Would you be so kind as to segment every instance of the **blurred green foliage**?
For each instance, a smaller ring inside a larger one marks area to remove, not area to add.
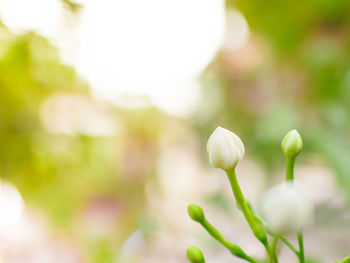
[[[214,61],[202,76],[203,89],[209,101],[213,96],[213,86],[221,90],[222,105],[204,122],[197,121],[201,114],[194,119],[204,142],[206,135],[218,124],[227,126],[238,132],[244,139],[250,152],[271,172],[281,169],[283,162],[280,146],[280,141],[288,130],[297,128],[302,135],[305,143],[304,154],[300,156],[301,161],[308,159],[309,154],[322,156],[324,161],[333,168],[336,173],[339,184],[343,187],[350,199],[350,166],[348,160],[350,153],[349,137],[350,131],[350,28],[350,2],[345,0],[329,1],[321,1],[313,0],[292,2],[280,1],[263,1],[257,0],[249,1],[233,0],[228,2],[228,10],[235,8],[242,12],[246,18],[251,32],[250,43],[260,51],[263,50],[264,55],[257,64],[242,70],[232,67],[233,63],[239,64],[250,57],[238,56],[234,57],[229,51],[222,50]]]
[[[54,92],[78,92],[87,93],[87,87],[77,77],[72,69],[63,65],[60,61],[57,50],[51,46],[47,40],[33,33],[17,36],[10,33],[6,28],[2,27],[0,71],[0,96],[1,100],[0,107],[0,164],[2,176],[12,181],[17,185],[27,198],[31,199],[40,206],[44,206],[46,211],[50,212],[55,220],[67,220],[67,215],[73,211],[66,205],[73,201],[74,195],[69,197],[66,193],[67,189],[64,184],[69,184],[72,180],[67,180],[61,176],[60,169],[65,168],[63,175],[69,177],[69,164],[74,160],[68,159],[60,161],[55,152],[55,146],[61,143],[59,138],[55,139],[41,128],[39,118],[40,106],[44,99]],[[70,202],[61,200],[70,197]],[[69,147],[69,139],[63,139],[68,145]]]
[[[81,79],[71,67],[64,65],[59,56],[58,50],[50,44],[48,40],[32,32],[16,35],[11,32],[2,24],[0,30],[0,164],[1,178],[16,185],[23,196],[26,204],[46,215],[57,230],[68,231],[70,235],[82,240],[86,247],[92,262],[112,262],[117,255],[118,247],[132,231],[139,226],[139,218],[143,205],[143,187],[148,175],[152,175],[154,160],[156,154],[155,147],[161,120],[161,115],[158,110],[152,108],[142,111],[122,111],[114,108],[115,122],[124,122],[126,129],[120,130],[119,136],[90,136],[83,134],[53,134],[44,129],[40,119],[41,104],[53,94],[66,94],[90,97],[88,85]],[[88,228],[96,226],[84,225],[94,213],[112,215],[114,219],[107,235],[102,232],[96,237],[90,236]],[[134,157],[134,152],[140,152],[139,156]],[[125,171],[124,177],[119,175]]]

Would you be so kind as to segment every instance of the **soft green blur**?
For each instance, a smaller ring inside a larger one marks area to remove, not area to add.
[[[244,14],[252,32],[251,42],[249,47],[235,55],[222,51],[203,76],[203,88],[210,100],[214,93],[221,93],[221,102],[216,112],[204,123],[196,124],[203,141],[211,130],[218,124],[230,127],[243,137],[250,150],[254,152],[257,159],[270,171],[279,167],[282,160],[279,146],[281,138],[291,129],[296,128],[301,134],[305,143],[302,158],[306,159],[308,154],[320,155],[335,172],[339,183],[350,197],[350,163],[347,158],[350,154],[349,140],[350,120],[350,18],[348,14],[350,7],[350,2],[345,0],[333,1],[319,1],[315,0],[291,2],[271,1],[228,1],[228,8],[236,8]],[[205,108],[207,104],[203,103],[201,107]],[[251,56],[255,56],[251,64]]]
[[[0,29],[1,33],[0,46],[0,159],[1,180],[13,183],[19,190],[28,206],[43,213],[56,230],[70,233],[73,239],[84,239],[87,257],[93,262],[111,262],[121,244],[133,229],[143,226],[146,232],[148,228],[147,218],[141,218],[145,181],[152,177],[157,149],[158,134],[161,129],[162,115],[158,110],[151,108],[140,111],[124,111],[113,108],[113,119],[123,124],[123,129],[119,131],[118,136],[91,136],[77,133],[70,135],[49,133],[40,122],[40,106],[52,93],[78,95],[90,98],[88,85],[80,79],[72,68],[64,65],[58,56],[58,52],[46,39],[33,33],[15,35],[11,33],[2,25]],[[99,234],[99,226],[84,225],[83,218],[102,213],[108,222],[113,220],[107,228],[107,235],[102,228],[101,234],[89,236],[90,227],[96,227]]]
[[[327,1],[285,1],[237,0],[227,2],[227,9],[236,8],[244,14],[251,31],[249,42],[240,52],[232,52],[223,48],[201,76],[203,97],[194,115],[184,118],[170,116],[153,107],[129,110],[119,108],[109,103],[104,104],[110,117],[117,127],[112,135],[93,135],[75,130],[72,134],[54,133],[45,128],[41,120],[43,102],[54,94],[76,95],[94,103],[89,86],[71,67],[64,65],[56,48],[46,39],[34,33],[15,34],[0,24],[0,165],[1,179],[15,185],[22,195],[26,206],[41,215],[52,233],[65,235],[80,248],[84,262],[104,263],[116,262],[123,243],[136,230],[141,230],[146,242],[166,225],[156,215],[157,205],[165,207],[162,203],[150,203],[150,192],[162,199],[164,195],[162,185],[167,185],[158,174],[161,153],[170,141],[183,145],[199,141],[199,147],[189,153],[200,159],[201,169],[209,170],[205,144],[212,131],[219,125],[235,131],[245,143],[247,156],[261,167],[268,176],[267,181],[283,169],[284,161],[280,146],[281,140],[287,131],[296,128],[303,138],[304,147],[296,165],[319,164],[330,167],[345,198],[350,199],[350,2],[345,0]],[[337,218],[342,222],[343,210],[329,211],[325,208],[317,210],[316,220],[317,224],[328,223]],[[206,197],[206,201],[226,213],[233,202],[219,192]],[[72,13],[81,7],[71,4]],[[166,169],[177,166],[176,159]],[[186,217],[186,210],[177,212]],[[339,257],[346,256],[340,248]]]

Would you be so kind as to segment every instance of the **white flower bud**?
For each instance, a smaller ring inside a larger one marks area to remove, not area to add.
[[[295,157],[299,154],[302,149],[303,145],[302,139],[300,135],[297,131],[298,130],[292,129],[294,130],[289,131],[285,137],[283,139],[281,145],[283,151],[286,157]]]
[[[276,186],[264,193],[259,203],[259,213],[262,217],[272,232],[282,235],[289,233],[295,233],[301,231],[309,222],[312,216],[312,207],[311,203],[303,194],[300,190],[295,187],[293,183],[284,183],[284,184]]]
[[[221,127],[217,127],[210,137],[207,144],[207,149],[209,156],[209,160],[212,166],[226,170],[230,170],[236,167],[243,157],[245,152],[244,146],[241,140],[237,135],[230,131]]]

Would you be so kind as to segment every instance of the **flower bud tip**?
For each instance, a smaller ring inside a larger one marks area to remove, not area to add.
[[[188,211],[188,213],[192,220],[193,220],[197,222],[202,222],[204,219],[205,218],[204,213],[201,207],[197,205],[193,204],[189,204],[187,209]]]
[[[234,133],[226,129],[219,126],[214,131],[209,138],[207,145],[207,149],[209,156],[209,161],[213,167],[220,168],[226,171],[230,170],[236,167],[239,162],[240,162],[244,155],[245,151],[244,145],[239,137]]]
[[[192,263],[205,263],[205,260],[202,251],[198,248],[193,246],[189,246],[187,249],[187,257],[190,261]]]
[[[302,139],[300,135],[297,130],[293,129],[294,130],[289,131],[283,139],[281,145],[281,147],[285,156],[288,157],[295,157],[299,154],[302,149],[303,145]]]

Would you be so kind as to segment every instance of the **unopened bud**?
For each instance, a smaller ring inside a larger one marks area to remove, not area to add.
[[[210,137],[207,144],[207,149],[209,156],[209,160],[212,166],[228,171],[236,167],[243,157],[245,152],[244,146],[241,140],[237,135],[230,131],[221,127],[217,127]]]
[[[202,251],[198,248],[193,246],[189,246],[187,249],[187,257],[190,261],[192,263],[205,263],[205,260]]]
[[[285,156],[288,157],[295,157],[299,154],[302,149],[303,145],[302,139],[300,135],[297,131],[298,130],[292,129],[294,130],[289,131],[282,141],[281,146]]]
[[[191,205],[188,205],[188,213],[192,220],[196,221],[197,222],[202,222],[204,219],[205,218],[204,213],[201,207],[197,205],[193,204],[189,204]]]

